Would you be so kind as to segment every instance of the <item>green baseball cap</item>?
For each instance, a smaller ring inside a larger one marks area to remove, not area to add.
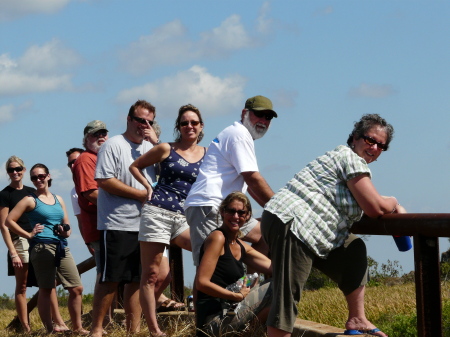
[[[89,134],[87,133],[91,134],[96,132],[100,130],[105,130],[108,132],[107,128],[105,123],[99,120],[94,120],[90,122],[89,122],[84,129],[84,135]]]
[[[273,106],[271,100],[263,96],[259,95],[247,99],[245,106],[246,109],[260,111],[271,111],[274,115],[274,117],[278,117],[276,112],[273,110]]]

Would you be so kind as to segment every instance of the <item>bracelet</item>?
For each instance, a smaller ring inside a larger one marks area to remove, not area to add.
[[[12,259],[18,257],[18,255],[13,255],[9,257]]]
[[[238,292],[241,293],[242,297],[243,297],[242,300],[246,299],[245,298],[244,294],[240,291]]]

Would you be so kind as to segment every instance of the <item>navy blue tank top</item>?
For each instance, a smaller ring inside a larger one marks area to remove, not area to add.
[[[188,162],[171,147],[170,153],[168,157],[160,163],[161,170],[158,183],[154,189],[151,200],[148,203],[152,205],[182,214],[184,214],[184,203],[192,185],[195,181],[199,172],[199,168],[203,161],[204,155],[198,162],[192,163]]]

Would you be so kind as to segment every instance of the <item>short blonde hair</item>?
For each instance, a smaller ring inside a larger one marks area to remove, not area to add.
[[[14,162],[18,163],[18,164],[24,168],[26,168],[24,163],[22,159],[14,155],[10,157],[9,157],[7,161],[6,162],[5,167],[6,171],[8,169],[10,164]]]

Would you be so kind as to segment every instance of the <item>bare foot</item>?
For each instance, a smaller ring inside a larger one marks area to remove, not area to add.
[[[353,317],[347,321],[345,326],[347,330],[356,330],[365,334],[382,337],[388,337],[387,335],[375,327],[371,322],[366,319],[362,319],[357,317]]]

